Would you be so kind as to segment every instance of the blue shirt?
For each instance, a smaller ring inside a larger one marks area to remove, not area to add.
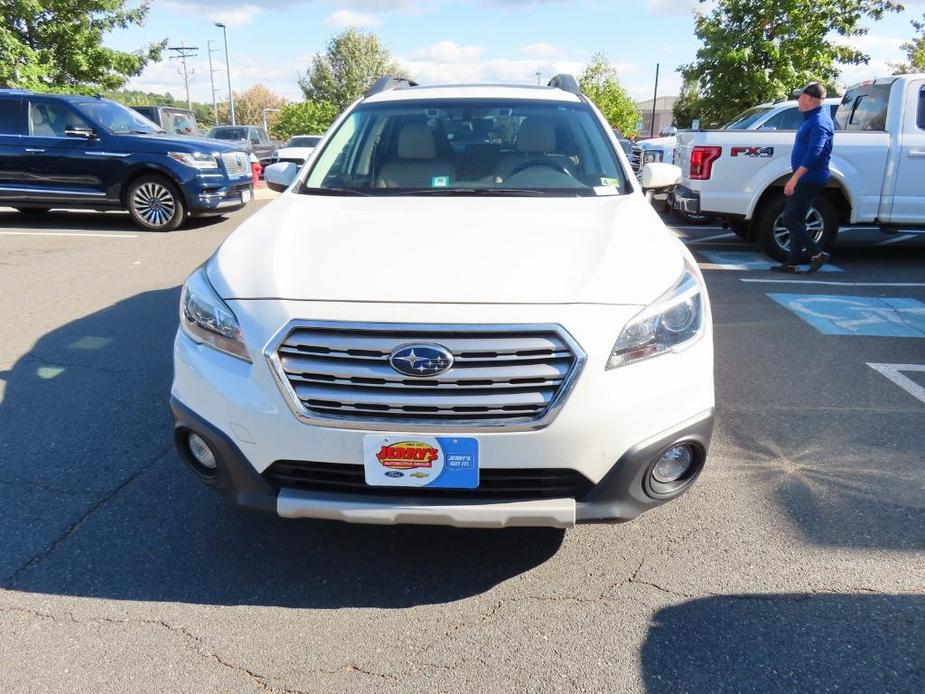
[[[834,126],[828,106],[822,106],[804,113],[804,121],[797,133],[791,156],[791,167],[795,171],[802,166],[808,170],[800,180],[805,182],[824,183],[830,178],[829,166],[834,136]]]

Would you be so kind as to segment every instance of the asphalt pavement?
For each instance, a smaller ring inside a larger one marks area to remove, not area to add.
[[[37,219],[0,209],[0,506],[0,692],[666,692],[925,692],[925,236],[854,229],[843,234],[829,270],[810,276],[774,276],[766,259],[722,227],[674,227],[702,264],[711,296],[716,334],[717,427],[706,471],[688,494],[629,523],[560,530],[526,529],[487,531],[289,521],[232,508],[184,469],[173,449],[168,399],[180,284],[235,227],[267,201],[256,201],[244,211],[167,234],[139,232],[123,214],[56,213]]]

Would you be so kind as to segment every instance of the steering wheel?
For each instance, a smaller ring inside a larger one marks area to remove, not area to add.
[[[551,168],[572,178],[575,178],[571,171],[563,165],[546,159],[530,159],[516,166],[507,176],[509,178],[529,168],[536,167],[544,167]]]

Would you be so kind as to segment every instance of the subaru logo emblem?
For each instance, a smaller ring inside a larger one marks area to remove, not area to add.
[[[416,377],[425,377],[434,376],[447,372],[453,365],[453,356],[446,348],[435,344],[407,344],[399,347],[392,351],[389,361],[393,369],[404,375]]]

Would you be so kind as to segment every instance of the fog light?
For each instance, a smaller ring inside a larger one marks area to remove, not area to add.
[[[655,481],[664,484],[675,482],[685,475],[692,465],[694,460],[694,454],[691,446],[685,444],[675,446],[664,453],[653,468],[652,476]]]
[[[188,439],[188,444],[190,452],[196,462],[208,470],[215,470],[217,467],[217,462],[215,457],[208,444],[198,434],[190,432]]]

